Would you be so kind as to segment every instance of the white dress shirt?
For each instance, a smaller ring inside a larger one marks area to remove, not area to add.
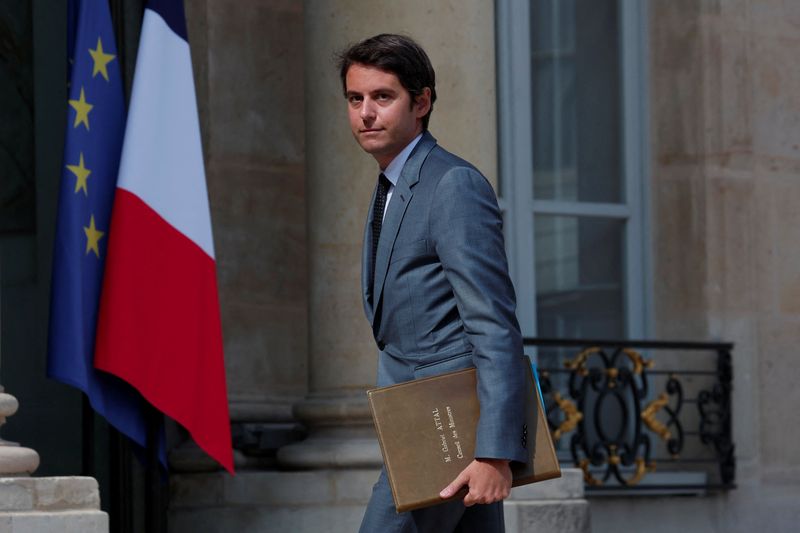
[[[394,190],[403,168],[412,151],[422,137],[422,133],[420,133],[396,156],[382,172],[386,177],[390,181],[391,185],[388,191],[383,216],[384,219],[390,203]]]

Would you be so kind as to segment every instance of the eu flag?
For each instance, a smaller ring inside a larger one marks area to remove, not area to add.
[[[109,227],[125,126],[126,112],[119,60],[107,0],[73,0],[69,9],[70,77],[64,155],[60,186],[52,279],[47,376],[80,389],[86,394],[93,408],[118,430],[143,447],[146,443],[145,403],[137,391],[120,379],[97,370],[93,366],[96,325],[107,246],[110,238]]]

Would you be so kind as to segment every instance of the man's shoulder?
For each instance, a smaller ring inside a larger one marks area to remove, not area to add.
[[[490,182],[480,170],[468,161],[437,145],[433,147],[422,165],[420,172],[420,181],[426,184],[433,196],[449,199],[463,196],[488,197],[495,198],[494,190]]]
[[[431,150],[422,167],[422,171],[432,172],[443,174],[454,169],[463,169],[482,174],[473,164],[447,150],[437,143]]]
[[[426,132],[409,160],[408,168],[404,169],[408,176],[409,182],[425,191],[431,196],[471,194],[478,191],[480,196],[487,195],[494,197],[493,187],[483,173],[472,163],[442,147],[430,133]]]

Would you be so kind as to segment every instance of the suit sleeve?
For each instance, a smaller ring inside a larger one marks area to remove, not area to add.
[[[473,348],[473,361],[477,369],[479,402],[481,411],[476,440],[476,457],[504,459],[526,462],[527,456],[521,437],[525,421],[526,384],[521,333],[515,313],[516,304],[513,286],[509,277],[502,230],[502,221],[494,192],[485,178],[473,168],[462,167],[449,170],[442,178],[435,190],[430,221],[430,233],[445,274],[452,288],[463,327]]]

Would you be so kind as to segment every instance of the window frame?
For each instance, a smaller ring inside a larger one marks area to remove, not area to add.
[[[498,185],[500,205],[503,215],[510,272],[517,292],[517,312],[524,337],[537,337],[536,288],[534,228],[536,214],[609,217],[624,221],[623,287],[625,334],[628,339],[647,338],[652,334],[652,277],[650,238],[648,84],[648,20],[646,3],[635,0],[619,0],[621,95],[622,160],[624,201],[620,203],[603,203],[536,199],[533,193],[532,114],[530,2],[495,0],[499,176]]]

